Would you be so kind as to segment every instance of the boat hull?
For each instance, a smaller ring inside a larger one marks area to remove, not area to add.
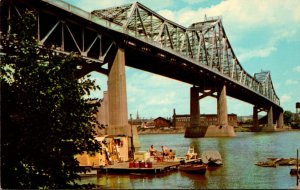
[[[209,164],[207,165],[215,167],[223,165],[222,160],[222,158],[219,152],[217,151],[212,150],[210,151],[204,151],[201,156],[201,160],[202,160],[204,164]]]
[[[185,173],[199,174],[204,175],[205,174],[207,169],[207,165],[180,165],[178,169],[180,170],[178,171],[187,172]]]

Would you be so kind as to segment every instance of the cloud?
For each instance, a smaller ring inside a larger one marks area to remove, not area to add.
[[[158,11],[158,14],[162,15],[162,16],[171,21],[174,21],[176,17],[175,13],[176,14],[174,11],[173,11],[165,9],[166,10],[162,10]]]
[[[86,11],[92,12],[90,11],[108,8],[112,7],[121,6],[126,4],[130,4],[135,2],[137,1],[131,0],[86,0],[82,0],[78,1],[74,0],[65,0],[68,2]],[[168,7],[174,4],[174,1],[170,0],[163,0],[165,1],[158,0],[150,0],[152,1],[146,0],[140,0],[142,1],[138,1],[153,10],[155,10],[163,8]]]
[[[128,105],[129,113],[135,113],[139,111],[141,117],[159,117],[157,116],[170,117],[172,114],[172,110],[177,106],[175,105],[181,104],[180,106],[180,110],[184,109],[181,105],[189,105],[188,101],[189,99],[189,85],[184,85],[181,82],[154,74],[146,72],[135,72],[138,70],[126,67],[127,87],[127,93]]]
[[[191,5],[205,2],[206,1],[208,0],[183,0],[183,2],[184,2]]]
[[[245,52],[240,54],[239,56],[239,60],[241,61],[245,61],[250,59],[253,58],[258,58],[256,57],[261,58],[266,57],[268,56],[277,50],[277,48],[273,47],[266,47],[268,48],[263,48],[259,49],[249,50]]]
[[[190,23],[199,21],[199,16],[206,14],[208,16],[217,16],[221,15],[225,23],[228,23],[233,26],[232,24],[239,24],[233,27],[248,28],[259,27],[268,25],[272,25],[276,27],[284,26],[288,25],[292,22],[298,21],[299,15],[299,9],[300,4],[298,1],[290,0],[286,0],[284,6],[282,6],[282,0],[263,0],[265,1],[257,0],[246,1],[236,0],[226,0],[228,1],[223,1],[219,4],[212,6],[208,8],[200,8],[193,13],[198,14],[193,17],[190,17]],[[185,10],[184,12],[189,12],[189,10]],[[286,17],[282,17],[283,13]],[[292,26],[288,27],[292,29]],[[289,13],[294,13],[292,15]]]
[[[290,101],[291,99],[291,95],[285,94],[283,94],[280,98],[281,105],[282,103],[286,103]]]
[[[147,98],[146,106],[147,105],[170,105],[175,103],[176,101],[176,94],[173,90],[172,92],[163,93],[155,95],[152,94],[149,98]]]
[[[230,42],[235,52],[239,51],[242,49],[245,51],[239,52],[238,58],[241,62],[250,60],[253,58],[266,58],[279,49],[279,42],[284,41],[300,41],[300,22],[300,1],[289,0],[285,0],[284,7],[281,0],[253,0],[249,1],[233,0],[228,0],[226,1],[222,1],[218,4],[207,7],[193,8],[195,7],[187,8],[185,7],[179,10],[164,9],[159,11],[159,14],[161,14],[168,19],[187,27],[193,23],[205,20],[204,19],[204,15],[210,16],[222,16],[222,22]],[[248,44],[244,42],[248,40]]]
[[[300,72],[300,65],[298,66],[296,66],[293,70],[297,72]]]
[[[298,84],[298,81],[294,80],[291,80],[289,79],[285,81],[285,84],[288,85],[293,85]]]
[[[250,63],[252,58],[266,58],[280,53],[283,48],[291,42],[300,41],[300,9],[300,1],[296,0],[285,0],[283,4],[281,0],[250,0],[234,0],[218,1],[220,3],[204,7],[208,4],[213,4],[213,1],[203,0],[168,0],[164,1],[158,0],[141,0],[140,2],[152,10],[159,13],[164,17],[170,20],[186,27],[195,22],[204,21],[204,15],[211,16],[222,16],[222,20],[226,33],[233,48],[241,64]],[[175,107],[177,112],[189,113],[189,87],[186,85],[177,85],[178,81],[170,80],[160,76],[150,75],[146,72],[133,72],[131,73],[126,73],[127,81],[127,90],[128,106],[132,113],[136,113],[136,109],[140,112],[146,113],[150,116],[168,113],[172,112],[172,108]],[[80,1],[76,0],[67,0],[76,6],[88,11],[127,4],[135,2],[133,0],[84,0]],[[255,67],[255,71],[260,67],[264,67],[272,62],[271,68],[279,68],[276,61],[274,62],[264,59],[255,64],[248,64],[248,67]],[[201,112],[215,113],[215,108],[210,100],[201,101],[202,106]],[[280,97],[281,103],[290,103],[295,96],[289,94],[279,93]],[[285,80],[286,78],[281,81],[280,85],[291,85],[288,87],[299,83],[299,80]],[[295,75],[300,73],[300,65],[296,66],[290,66],[289,71],[292,67]],[[281,74],[285,69],[279,69]],[[282,45],[281,42],[288,42]],[[273,81],[275,85],[277,81]],[[207,1],[203,3],[198,3],[200,2]],[[299,49],[299,46],[294,47]],[[283,77],[287,76],[279,75]]]

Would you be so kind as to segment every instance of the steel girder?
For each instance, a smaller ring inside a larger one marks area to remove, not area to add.
[[[224,75],[260,94],[278,105],[280,104],[279,99],[276,94],[271,80],[270,73],[260,73],[270,77],[265,81],[257,80],[257,76],[252,76],[245,71],[238,60],[233,50],[227,37],[223,26],[221,17],[213,17],[207,18],[202,22],[193,23],[192,25],[186,28],[165,18],[141,4],[137,2],[136,3],[99,10],[95,10],[91,13],[98,17],[109,21],[121,27],[126,33],[139,39],[145,40],[159,46],[164,49],[169,49],[181,57],[187,57],[195,61],[200,66],[205,67],[218,72],[220,75]]]
[[[82,76],[94,70],[107,75],[109,70],[104,66],[109,60],[114,58],[114,52],[116,49],[114,40],[103,32],[94,28],[96,27],[83,24],[85,21],[78,20],[74,20],[71,15],[63,15],[63,12],[51,11],[45,10],[44,4],[37,2],[36,7],[30,7],[31,4],[25,1],[20,3],[17,1],[12,3],[1,4],[1,31],[5,33],[15,32],[8,23],[4,24],[4,20],[15,20],[19,17],[23,16],[26,9],[29,7],[36,12],[37,18],[37,37],[38,43],[41,48],[45,47],[49,47],[57,53],[68,54],[72,52],[80,55],[87,62],[83,63],[85,71],[79,74]],[[74,6],[69,8],[73,10],[77,9]],[[28,3],[28,7],[23,5]],[[80,11],[80,8],[76,10]]]
[[[108,70],[103,65],[110,62],[113,58],[116,47],[116,40],[111,32],[120,32],[152,45],[190,62],[200,67],[218,74],[224,78],[228,78],[238,84],[259,94],[275,104],[279,105],[280,103],[274,89],[270,74],[270,72],[265,72],[257,73],[253,76],[249,75],[243,68],[236,57],[224,30],[221,17],[213,17],[207,18],[202,22],[197,22],[186,28],[161,16],[138,2],[136,3],[100,10],[96,10],[91,13],[89,13],[60,0],[53,1],[49,0],[36,1],[30,0],[16,0],[15,3],[10,4],[7,9],[3,8],[5,3],[1,2],[1,31],[10,32],[10,27],[5,25],[5,20],[9,20],[16,16],[21,16],[25,8],[23,5],[27,3],[30,8],[34,2],[34,7],[38,13],[38,23],[37,34],[40,46],[44,46],[51,45],[54,50],[63,53],[76,52],[86,59],[89,66],[87,67],[89,71],[95,70],[108,75]],[[55,10],[49,11],[49,5],[54,5],[50,7]],[[165,56],[161,54],[162,59]],[[17,6],[20,1],[21,5]]]

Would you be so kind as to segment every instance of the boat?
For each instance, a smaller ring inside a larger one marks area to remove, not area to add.
[[[188,149],[186,156],[186,160],[195,159],[197,159],[197,154],[194,149],[194,147],[192,144]]]
[[[182,171],[187,173],[198,174],[204,175],[205,174],[207,169],[207,165],[205,164],[186,164],[184,165],[179,165],[178,169],[180,170],[178,171]]]
[[[300,173],[300,167],[298,167],[298,171],[296,166],[293,166],[290,171],[290,175],[297,175],[297,170],[299,175]]]
[[[217,151],[213,150],[208,150],[210,151],[204,151],[201,156],[201,159],[203,163],[208,165],[209,166],[219,166],[223,165],[222,160],[221,154]]]
[[[255,164],[255,165],[263,167],[277,167],[277,164],[275,162],[271,161],[268,161],[264,162],[260,161]]]

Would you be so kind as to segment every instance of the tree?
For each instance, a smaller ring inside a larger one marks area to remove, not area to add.
[[[98,126],[94,114],[97,110],[98,104],[85,97],[90,91],[98,88],[93,81],[86,77],[79,80],[76,77],[77,65],[83,61],[77,55],[64,55],[56,53],[46,48],[40,49],[34,36],[36,19],[34,12],[26,11],[26,14],[15,23],[10,23],[12,27],[11,33],[1,35],[1,73],[0,77],[1,85],[1,184],[2,188],[77,188],[76,180],[80,179],[78,173],[83,171],[74,155],[83,153],[85,151],[92,154],[99,149],[99,145],[94,139],[95,132],[94,127]],[[13,34],[13,31],[18,31],[18,34]]]
[[[285,124],[290,125],[292,121],[292,112],[290,111],[284,111],[284,122]]]

